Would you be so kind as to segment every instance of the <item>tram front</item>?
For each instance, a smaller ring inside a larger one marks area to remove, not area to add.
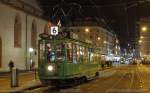
[[[43,39],[39,40],[39,55],[38,56],[39,60],[38,58],[39,63],[38,70],[39,80],[40,78],[41,82],[47,85],[54,83],[54,84],[57,82],[54,82],[60,80],[58,79],[63,79],[64,72],[64,68],[65,58],[66,60],[65,55],[65,45],[61,40],[57,40],[53,41],[54,40],[48,40]]]

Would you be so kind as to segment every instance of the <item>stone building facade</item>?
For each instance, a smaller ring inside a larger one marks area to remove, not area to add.
[[[150,49],[149,51],[150,47],[150,18],[141,18],[139,21],[139,28],[138,26],[139,34],[139,46],[140,56],[142,59],[146,61],[150,61]]]
[[[101,50],[100,51],[100,52],[102,60],[106,60],[104,61],[111,60],[111,61],[115,60],[114,57],[116,57],[120,55],[120,47],[118,39],[116,35],[113,31],[109,31],[106,29],[100,26],[71,26],[73,27],[69,27],[72,31],[76,33],[80,39],[81,40],[85,41],[86,42],[92,43]]]
[[[35,63],[35,67],[37,67],[38,63],[37,64],[38,54],[37,47],[38,37],[39,39],[38,35],[41,33],[43,33],[47,26],[47,20],[42,17],[43,12],[38,5],[39,4],[35,1],[37,0],[0,0],[0,71],[7,71],[8,69],[8,64],[10,61],[11,59],[14,63],[15,67],[16,67],[23,70],[28,69],[30,69],[31,62],[33,62]],[[29,48],[33,48],[33,51],[30,51],[29,53]]]

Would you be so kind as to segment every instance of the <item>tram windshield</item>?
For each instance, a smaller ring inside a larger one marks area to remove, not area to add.
[[[56,43],[52,42],[44,42],[46,43],[41,43],[40,46],[40,59],[45,59],[49,62],[55,62],[57,61],[61,62],[65,60],[65,50],[64,52],[65,48],[65,44],[61,42],[56,42],[58,43],[54,42]]]

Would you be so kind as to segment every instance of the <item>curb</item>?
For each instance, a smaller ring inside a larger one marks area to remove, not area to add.
[[[4,92],[15,93],[21,93],[26,90],[30,90],[35,88],[42,87],[42,85],[40,81],[38,80],[35,80],[31,81],[22,86],[14,88],[12,88],[9,90]]]

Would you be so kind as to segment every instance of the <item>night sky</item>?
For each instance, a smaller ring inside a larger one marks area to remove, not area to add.
[[[150,1],[146,0],[38,0],[39,4],[44,11],[45,12],[44,16],[51,20],[56,20],[64,17],[62,13],[58,12],[59,13],[56,13],[57,9],[61,7],[67,15],[67,11],[68,13],[67,18],[72,21],[75,19],[80,18],[84,19],[89,17],[101,22],[102,22],[107,25],[107,28],[109,28],[116,32],[120,41],[121,47],[126,48],[128,44],[129,43],[133,43],[136,37],[136,31],[137,33],[136,26],[136,22],[142,17],[150,17],[150,11],[149,13],[150,7]],[[72,8],[72,9],[69,13],[68,11]]]

